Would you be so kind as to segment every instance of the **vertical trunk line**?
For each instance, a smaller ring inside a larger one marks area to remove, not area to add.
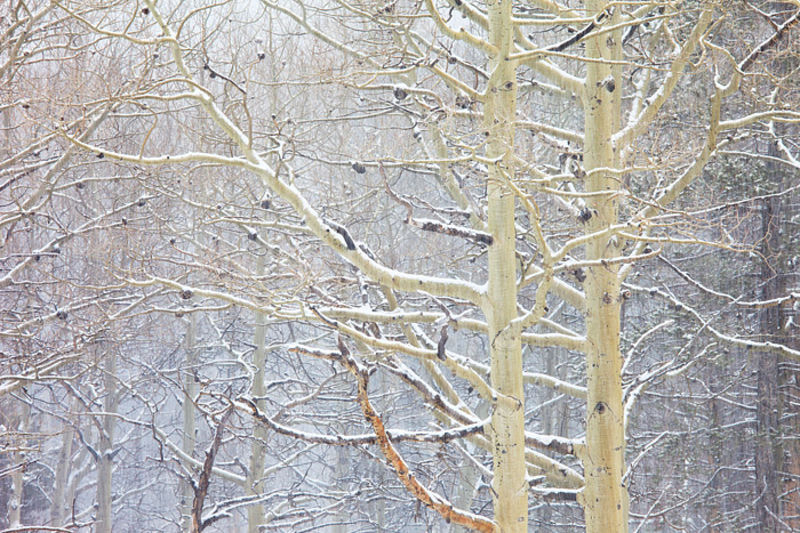
[[[792,459],[785,432],[791,435],[791,426],[784,428],[780,420],[790,414],[783,397],[787,375],[785,360],[773,353],[763,352],[758,355],[757,394],[756,410],[757,430],[755,445],[755,473],[756,515],[759,520],[759,531],[777,531],[782,528],[778,520],[791,516],[783,506],[782,497],[788,504],[791,493],[789,477],[784,476]],[[791,249],[790,244],[783,241],[789,233],[785,227],[785,200],[778,195],[764,200],[761,212],[761,236],[760,251],[764,260],[761,267],[761,300],[767,300],[779,297],[787,293],[787,254],[784,250]],[[784,332],[785,310],[780,306],[760,310],[759,319],[760,332],[764,341],[791,345],[791,337]],[[775,191],[786,189],[786,177],[781,167],[772,161],[766,163],[766,172],[776,184]],[[768,146],[768,155],[777,158],[781,155],[775,141]]]
[[[511,1],[497,0],[487,2],[489,17],[489,39],[499,52],[490,62],[490,77],[484,110],[484,126],[487,137],[487,156],[499,162],[489,167],[487,188],[489,230],[494,240],[488,251],[489,272],[488,287],[488,299],[484,309],[489,323],[489,337],[491,364],[491,382],[494,389],[500,393],[518,400],[517,407],[499,402],[492,416],[491,428],[494,476],[492,483],[495,519],[499,530],[505,533],[524,533],[528,527],[528,489],[526,481],[524,399],[522,372],[521,336],[518,328],[511,323],[517,316],[517,289],[515,227],[515,196],[504,183],[513,178],[513,168],[510,156],[513,150],[516,107],[516,68],[507,58],[512,50],[513,26],[511,22]]]
[[[584,458],[585,487],[582,495],[587,533],[628,532],[628,492],[623,484],[625,443],[621,377],[622,357],[619,346],[621,309],[619,268],[602,260],[619,256],[621,246],[615,237],[593,239],[586,247],[586,260],[601,261],[600,265],[589,269],[584,287],[586,292],[587,374],[586,454]],[[620,182],[615,177],[602,172],[591,172],[599,168],[615,168],[619,166],[619,156],[611,138],[619,130],[621,102],[621,66],[593,60],[587,64],[586,93],[584,104],[585,128],[585,144],[584,161],[587,173],[586,192],[605,192],[609,194],[590,198],[588,205],[593,216],[586,222],[586,233],[592,233],[616,223],[618,218],[618,204],[616,192],[620,190]],[[586,54],[590,59],[622,60],[620,31],[602,33],[586,40]],[[605,0],[586,1],[587,16],[595,16],[604,9],[615,10]],[[610,25],[620,21],[617,13],[610,13]]]
[[[196,425],[193,401],[197,394],[196,371],[197,356],[196,345],[196,313],[190,313],[186,337],[186,370],[184,376],[184,388],[185,394],[183,400],[182,412],[183,416],[183,432],[182,451],[189,456],[193,456],[196,443]],[[191,511],[194,492],[190,483],[186,479],[182,484],[182,492],[181,511],[184,531],[191,531]]]
[[[255,369],[251,393],[258,408],[266,412],[266,401],[262,398],[266,396],[265,379],[267,315],[262,312],[255,312],[254,340],[255,348],[253,356],[253,362]],[[246,493],[255,496],[263,492],[263,480],[265,464],[266,444],[268,436],[268,430],[266,426],[256,421],[253,430],[253,441],[251,446]],[[264,504],[260,503],[248,505],[248,533],[258,533],[260,525],[264,524],[265,514]],[[256,270],[259,277],[263,276],[265,272],[266,255],[263,253],[258,257]]]
[[[101,426],[102,430],[99,440],[98,450],[99,454],[97,480],[97,502],[98,506],[95,530],[96,533],[112,533],[112,494],[113,450],[115,419],[108,415],[103,417]],[[116,356],[111,349],[106,354],[107,363],[104,369],[104,379],[105,397],[103,403],[105,413],[115,413],[117,408],[117,394],[115,381],[116,367]]]
[[[72,426],[66,425],[63,431],[61,444],[61,448],[59,452],[59,461],[56,467],[54,479],[54,489],[50,512],[51,524],[58,527],[63,524],[68,509],[67,500],[65,496],[68,492],[68,477],[71,469],[73,448],[74,430]]]

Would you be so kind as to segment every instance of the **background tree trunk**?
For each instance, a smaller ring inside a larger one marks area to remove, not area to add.
[[[800,497],[797,474],[799,470],[797,454],[799,449],[796,430],[800,425],[798,415],[797,363],[772,353],[760,352],[758,356],[757,383],[757,434],[755,454],[756,509],[761,531],[779,531],[800,523],[798,516]],[[796,249],[796,234],[792,230],[790,206],[793,196],[772,195],[763,200],[761,207],[761,235],[760,250],[762,257],[760,299],[766,301],[781,297],[788,289],[789,276],[795,275],[791,260],[791,252]],[[763,340],[793,346],[797,345],[796,334],[790,328],[794,312],[791,302],[760,309],[759,326]],[[788,186],[788,177],[784,167],[771,160],[766,163],[766,180],[774,186],[775,192],[783,192]],[[781,155],[775,140],[768,145],[768,155],[777,159]]]
[[[182,414],[183,418],[183,435],[181,447],[183,452],[190,457],[194,456],[197,429],[195,415],[194,401],[198,394],[197,371],[197,342],[196,338],[197,332],[197,312],[188,314],[188,322],[186,331],[185,348],[186,355],[183,382]],[[181,514],[183,522],[183,530],[187,532],[191,531],[192,525],[192,503],[195,495],[188,477],[182,481],[181,498]],[[192,469],[187,464],[186,469]]]
[[[112,477],[114,465],[113,451],[116,420],[112,414],[117,412],[118,400],[116,381],[116,357],[111,348],[102,354],[105,361],[103,369],[104,396],[103,403],[103,411],[109,415],[102,416],[100,420],[100,432],[97,450],[99,455],[97,463],[97,501],[98,505],[95,529],[96,533],[111,533],[113,522],[113,504]]]
[[[71,470],[73,457],[73,443],[75,436],[75,431],[71,425],[66,425],[63,431],[61,448],[59,451],[59,461],[56,467],[54,483],[54,487],[53,500],[51,506],[51,522],[54,526],[58,527],[62,526],[66,517],[71,503],[67,497],[68,491],[68,478]],[[73,402],[73,411],[77,411],[77,402]]]
[[[267,318],[266,314],[261,312],[255,312],[254,339],[253,363],[255,370],[251,393],[257,404],[262,409],[266,407],[266,402],[262,399],[265,395],[265,381]],[[268,428],[262,424],[255,424],[253,431],[247,482],[247,494],[254,496],[261,494],[265,486],[262,478],[264,474],[266,447],[266,443],[269,436]],[[248,533],[258,533],[260,525],[264,524],[265,512],[263,503],[256,503],[248,506]],[[261,254],[257,260],[256,272],[259,277],[263,277],[265,270],[265,255]]]

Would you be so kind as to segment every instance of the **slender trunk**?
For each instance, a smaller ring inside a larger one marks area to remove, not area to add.
[[[338,483],[344,484],[347,475],[350,469],[349,455],[344,447],[336,447],[333,453],[335,454],[334,479]],[[337,523],[331,527],[331,533],[347,533],[350,526],[350,512],[345,506],[343,500],[337,511]],[[343,486],[339,484],[339,489]]]
[[[783,520],[789,526],[791,531],[800,531],[800,439],[796,436],[800,435],[800,371],[796,365],[787,361],[780,368],[780,379],[779,386],[781,390],[783,401],[783,412],[786,425],[782,442],[782,449],[784,453],[784,460],[782,476],[783,480],[782,492],[786,495],[783,504]],[[794,336],[785,325],[783,332],[788,345],[794,349],[800,349],[800,336],[795,325]],[[785,310],[788,314],[792,312],[790,308]]]
[[[756,500],[756,514],[758,518],[759,530],[764,532],[777,531],[777,526],[774,517],[779,516],[778,495],[778,475],[779,447],[777,441],[777,360],[775,354],[769,353],[759,354],[758,373],[757,427],[755,463],[756,484],[755,488]]]
[[[783,453],[780,422],[781,414],[779,383],[780,377],[780,360],[774,353],[759,353],[757,380],[757,432],[755,458],[756,488],[756,513],[761,531],[776,531],[780,529],[776,518],[781,516],[780,496],[781,484],[779,473],[782,469]],[[762,236],[760,251],[765,260],[761,270],[761,299],[768,300],[784,295],[787,288],[783,274],[783,246],[781,235],[783,200],[781,196],[771,196],[765,200],[761,210]],[[761,333],[764,341],[784,343],[782,322],[784,313],[780,306],[761,309],[759,319]],[[766,172],[776,182],[777,190],[783,189],[783,176],[776,163],[768,162]],[[769,145],[768,154],[773,157],[781,157],[774,143]]]
[[[499,402],[495,407],[491,425],[494,477],[492,485],[494,502],[495,521],[504,533],[527,532],[528,508],[528,488],[526,484],[524,425],[524,395],[522,375],[521,335],[518,326],[511,323],[517,316],[517,289],[515,223],[515,197],[505,183],[513,178],[513,166],[510,155],[513,149],[516,106],[516,71],[511,62],[505,59],[511,51],[513,28],[511,21],[511,2],[495,2],[488,5],[490,42],[498,49],[498,56],[491,58],[490,68],[491,72],[485,105],[484,127],[487,135],[487,156],[500,162],[489,167],[487,190],[489,230],[494,240],[488,251],[489,267],[488,300],[484,310],[488,320],[491,363],[491,382],[494,389],[514,402]]]
[[[628,493],[623,483],[625,442],[621,376],[622,358],[620,350],[620,321],[621,313],[620,282],[617,266],[604,261],[620,255],[620,244],[615,237],[597,237],[586,246],[586,259],[602,263],[590,268],[584,285],[587,304],[586,316],[587,352],[587,386],[586,453],[584,459],[585,486],[582,498],[587,533],[625,533],[628,529]],[[586,192],[608,192],[604,195],[593,196],[587,204],[593,216],[586,222],[586,233],[594,233],[616,223],[618,218],[617,192],[620,187],[619,179],[604,172],[593,172],[594,169],[618,167],[619,161],[610,137],[619,129],[621,68],[599,60],[587,63],[586,94],[584,103],[585,125],[585,144],[584,161],[587,173]],[[621,60],[621,36],[618,30],[587,39],[585,52],[590,59]],[[609,2],[595,0],[586,3],[589,17],[606,8]]]
[[[260,409],[266,409],[265,400],[261,399],[265,396],[266,333],[266,323],[267,317],[264,313],[256,312],[255,317],[254,340],[255,348],[253,356],[255,371],[251,393]],[[262,424],[256,423],[253,432],[247,483],[247,495],[256,495],[262,492],[263,475],[265,464],[266,443],[268,436],[268,429]],[[263,504],[257,503],[248,507],[248,533],[258,533],[259,527],[264,521],[265,514]],[[259,277],[264,276],[265,266],[265,257],[263,253],[258,259],[256,270]]]
[[[95,529],[95,533],[112,533],[112,482],[113,460],[113,440],[115,425],[115,419],[111,416],[104,416],[102,420],[98,449],[99,454],[97,480],[97,502],[98,506]],[[117,397],[115,379],[116,358],[109,350],[106,354],[106,365],[104,369],[104,385],[105,395],[103,403],[103,408],[106,413],[115,413],[117,408]]]
[[[66,513],[65,519],[69,522],[74,510],[76,509],[76,499],[81,487],[84,486],[86,474],[88,470],[85,466],[87,462],[92,460],[86,447],[78,447],[70,465],[70,472],[67,477],[67,484],[64,502]],[[75,423],[79,423],[78,419]]]
[[[57,527],[62,525],[67,515],[68,508],[68,502],[67,498],[68,490],[68,477],[72,461],[74,434],[74,430],[71,425],[67,425],[64,430],[62,437],[62,443],[59,455],[59,461],[56,467],[54,482],[54,491],[50,517],[51,524]]]
[[[12,491],[8,506],[9,524],[11,528],[17,527],[21,526],[21,511],[23,503],[24,473],[24,469],[18,468],[11,474],[12,487]],[[12,456],[14,465],[25,460],[16,453]]]
[[[22,509],[24,502],[23,492],[24,490],[24,473],[26,469],[26,458],[24,454],[16,451],[11,454],[11,466],[13,469],[11,476],[11,493],[8,499],[8,521],[11,528],[22,526]],[[11,438],[20,438],[28,432],[28,419],[30,411],[29,407],[25,404],[21,403],[17,403],[12,409],[18,411],[9,418],[14,422],[8,426],[17,432],[19,437],[15,436]],[[21,446],[24,441],[20,440],[13,443],[12,447]]]
[[[254,342],[255,348],[253,358],[255,369],[251,394],[255,399],[256,405],[261,409],[266,410],[266,401],[262,398],[266,395],[265,382],[267,315],[256,311],[255,315]],[[260,494],[263,490],[266,447],[268,435],[268,429],[262,424],[257,423],[254,427],[247,483],[247,494],[252,495]],[[267,49],[270,60],[269,64],[270,76],[274,78],[278,77],[275,57],[277,57],[276,45],[273,40],[273,31],[274,23],[273,14],[270,9],[267,16]],[[264,524],[265,518],[265,508],[261,502],[248,507],[248,533],[258,533],[260,525]],[[267,105],[270,113],[274,113],[278,110],[279,95],[278,86],[273,86],[269,93],[270,97]],[[264,276],[266,269],[266,250],[262,250],[261,255],[257,258],[256,271],[259,277]]]
[[[724,407],[717,397],[720,388],[715,372],[707,378],[709,390],[712,397],[711,402],[709,445],[706,451],[708,463],[718,469],[723,463],[723,455],[725,451],[726,445],[722,432]],[[720,527],[723,522],[723,515],[724,509],[720,507],[721,500],[720,495],[725,488],[725,484],[722,475],[714,475],[710,483],[706,504],[708,528],[709,533],[721,533]]]
[[[459,469],[459,474],[456,480],[456,485],[453,489],[453,496],[452,501],[455,506],[461,509],[470,509],[473,501],[476,495],[476,487],[480,486],[481,473],[471,462],[465,461]],[[476,408],[476,414],[484,420],[488,415],[488,406],[484,401]],[[467,527],[455,524],[450,524],[449,533],[467,533],[471,530]],[[472,445],[469,443],[464,444],[468,447]]]
[[[190,313],[186,339],[186,365],[184,373],[184,394],[182,411],[183,415],[183,432],[182,451],[188,455],[193,456],[196,443],[196,430],[195,411],[193,401],[197,395],[196,366],[197,361],[196,336],[196,313]],[[194,493],[190,484],[185,480],[182,485],[181,513],[184,531],[191,531],[191,512]]]
[[[781,443],[781,449],[783,453],[782,478],[782,494],[785,495],[782,508],[784,523],[788,525],[791,531],[800,531],[800,437],[800,368],[796,362],[782,359],[779,364],[779,390],[781,401],[781,410],[784,427]],[[782,309],[782,342],[795,350],[800,349],[800,327],[796,324],[792,328],[792,314],[795,322],[799,319],[797,312],[790,304]],[[797,286],[797,277],[792,285]],[[794,276],[799,276],[795,271]],[[796,243],[793,249],[797,249]]]

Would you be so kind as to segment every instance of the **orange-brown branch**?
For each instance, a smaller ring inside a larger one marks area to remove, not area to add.
[[[414,476],[403,459],[391,443],[381,418],[372,406],[369,400],[367,388],[368,382],[368,372],[363,369],[348,354],[343,353],[342,361],[358,381],[358,402],[366,419],[374,429],[379,447],[408,491],[421,502],[438,513],[447,521],[481,532],[491,533],[496,531],[495,524],[487,519],[459,509],[455,509],[451,503],[436,493],[428,490]]]

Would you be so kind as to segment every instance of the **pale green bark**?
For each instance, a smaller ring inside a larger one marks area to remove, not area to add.
[[[511,323],[517,316],[517,290],[515,220],[515,197],[505,184],[513,178],[512,158],[516,104],[516,73],[512,62],[506,60],[512,49],[511,2],[498,2],[489,4],[489,37],[491,44],[497,48],[499,54],[491,59],[491,76],[486,93],[484,124],[487,135],[487,157],[499,160],[498,164],[490,165],[487,186],[489,231],[494,239],[488,253],[489,264],[488,297],[484,310],[488,319],[491,362],[491,384],[496,391],[515,401],[497,403],[493,414],[491,425],[494,478],[492,482],[495,520],[501,532],[510,533],[527,531],[528,505],[525,460],[524,399],[520,327]]]
[[[589,268],[584,286],[586,295],[587,363],[587,387],[586,452],[584,458],[585,487],[582,495],[587,533],[627,532],[628,494],[623,484],[625,443],[621,377],[622,357],[620,350],[620,315],[621,303],[618,267],[610,263]],[[607,191],[607,195],[593,197],[588,203],[593,215],[586,225],[586,233],[596,232],[618,222],[618,204],[615,192],[621,187],[618,178],[602,172],[590,173],[595,168],[616,168],[620,163],[611,137],[619,129],[621,72],[619,67],[598,60],[587,64],[585,111],[585,136],[584,161],[587,173],[586,190],[590,192]],[[586,40],[586,54],[590,59],[621,60],[621,38],[619,30],[602,34]],[[620,245],[616,238],[603,236],[592,239],[586,246],[586,259],[590,261],[619,257]],[[586,2],[589,14],[596,14],[610,3],[603,1]]]

